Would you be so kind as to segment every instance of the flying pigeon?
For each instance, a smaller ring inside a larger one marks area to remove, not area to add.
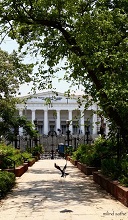
[[[66,170],[67,165],[66,163],[63,169],[59,168],[61,167],[59,166],[55,163],[54,164],[55,168],[56,168],[61,171],[61,177],[65,177],[70,174],[65,172]]]

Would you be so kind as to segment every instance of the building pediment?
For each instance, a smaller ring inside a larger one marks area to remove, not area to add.
[[[42,93],[37,93],[33,95],[30,96],[30,99],[28,96],[28,100],[34,101],[35,100],[39,100],[37,101],[42,100],[44,101],[48,99],[52,101],[61,100],[65,97],[63,93],[56,93],[48,92],[44,92]]]
[[[61,109],[61,108],[68,109],[78,109],[78,108],[82,109],[84,108],[83,105],[80,107],[79,108],[78,102],[78,98],[82,99],[82,96],[78,95],[71,94],[73,95],[69,96],[64,93],[59,93],[61,92],[56,93],[51,91],[44,91],[46,92],[37,93],[35,94],[22,97],[21,96],[22,103],[16,106],[19,108],[26,108],[27,105],[27,108],[30,108],[32,105],[34,109],[35,107],[39,108],[38,109],[43,107],[44,109],[47,105],[47,107]]]
[[[26,98],[28,103],[28,101],[32,102],[31,101],[33,102],[34,101],[38,102],[36,101],[42,101],[40,100],[44,101],[48,99],[52,101],[60,101],[64,100],[68,99],[66,100],[72,99],[70,100],[75,100],[79,97],[77,96],[73,96],[75,95],[68,96],[67,94],[58,92],[47,91],[47,92],[38,93],[25,97],[22,98]]]

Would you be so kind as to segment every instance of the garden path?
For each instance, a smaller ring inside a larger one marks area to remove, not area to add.
[[[12,191],[12,192],[7,195],[7,197],[0,202],[0,220],[55,220],[110,220],[124,220],[128,219],[128,208],[115,199],[104,190],[99,187],[98,185],[93,182],[92,177],[87,176],[82,173],[67,160],[67,171],[70,174],[65,178],[61,178],[60,171],[55,168],[54,165],[55,161],[59,165],[63,167],[65,164],[65,159],[44,160],[43,159],[36,162],[33,166],[29,168],[27,172],[16,180],[16,185]]]

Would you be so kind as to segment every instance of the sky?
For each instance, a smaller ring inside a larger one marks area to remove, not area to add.
[[[1,49],[7,51],[9,53],[11,53],[13,50],[17,50],[18,49],[18,45],[15,40],[9,39],[11,38],[6,37],[0,46]],[[53,79],[53,87],[56,88],[57,93],[58,92],[62,92],[62,93],[68,90],[70,85],[70,84],[64,81],[65,80],[61,81],[58,81],[58,79]],[[28,95],[29,92],[31,92],[32,84],[31,82],[28,86],[28,84],[21,85],[20,88],[20,96],[24,96]],[[81,90],[77,87],[73,87],[72,90],[74,91],[75,89],[76,94],[81,94]],[[25,61],[27,63],[32,62],[32,58],[31,58],[28,56]],[[36,90],[37,93],[40,93],[44,91],[43,89],[42,91]],[[62,72],[58,74],[63,76],[64,73]]]

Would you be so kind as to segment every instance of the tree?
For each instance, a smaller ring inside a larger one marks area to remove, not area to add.
[[[0,48],[0,100],[6,99],[10,99],[18,94],[19,86],[24,83],[27,82],[27,83],[31,82],[32,78],[31,73],[32,75],[33,65],[34,64],[23,64],[23,57],[18,55],[16,51],[12,51],[14,52],[12,54],[8,54],[6,51],[2,51]]]
[[[20,55],[19,58],[17,54],[14,50],[12,54],[8,54],[7,52],[0,50],[0,117],[2,118],[6,111],[7,113],[7,107],[10,111],[11,107],[13,109],[15,109],[15,105],[18,101],[18,99],[16,97],[17,93],[18,95],[19,86],[25,82],[31,82],[32,78],[31,73],[32,75],[33,65],[34,64],[23,64],[22,61],[23,58]]]
[[[22,127],[24,130],[26,137],[28,134],[30,138],[38,138],[39,135],[37,130],[35,130],[35,128],[31,122],[27,120],[28,119],[22,116],[18,116],[18,112],[14,109],[10,108],[9,110],[7,107],[7,112],[5,109],[3,116],[2,121],[0,121],[0,137],[2,136],[9,141],[9,143],[14,141],[15,143],[15,148],[17,148],[17,138],[19,134],[19,127]]]
[[[110,121],[121,128],[121,132],[125,141],[128,133],[128,102],[127,98],[128,90],[128,85],[127,81],[128,77],[128,24],[128,0],[78,0],[55,0],[51,1],[47,0],[25,0],[21,1],[17,0],[4,0],[0,4],[1,31],[9,35],[11,38],[16,39],[20,46],[20,50],[25,45],[27,45],[27,52],[29,50],[35,54],[40,53],[42,57],[42,64],[46,63],[49,67],[48,72],[54,75],[56,65],[62,60],[64,59],[65,63],[62,68],[65,70],[67,79],[77,83],[80,81],[83,85],[85,89],[85,93],[91,94],[93,98],[93,101],[97,101]],[[47,72],[45,69],[42,73],[42,78],[45,78],[44,74]]]
[[[23,64],[22,61],[22,57],[18,57],[16,52],[15,51],[11,54],[8,54],[7,52],[0,50],[0,119],[1,117],[0,126],[0,135],[8,136],[8,139],[10,135],[13,136],[13,134],[12,129],[17,130],[17,134],[20,123],[20,121],[16,121],[17,114],[16,105],[19,101],[17,97],[16,99],[16,94],[18,94],[19,85],[25,82],[30,82],[32,78],[31,76],[32,72],[33,66],[32,64]]]
[[[33,65],[34,64],[23,64],[23,59],[20,55],[19,58],[17,54],[14,50],[12,54],[9,54],[5,51],[0,50],[0,98],[1,112],[3,108],[10,104],[15,108],[15,103],[17,102],[16,95],[18,94],[19,86],[24,83],[27,82],[27,83],[31,82],[32,78],[31,73],[32,75]]]

